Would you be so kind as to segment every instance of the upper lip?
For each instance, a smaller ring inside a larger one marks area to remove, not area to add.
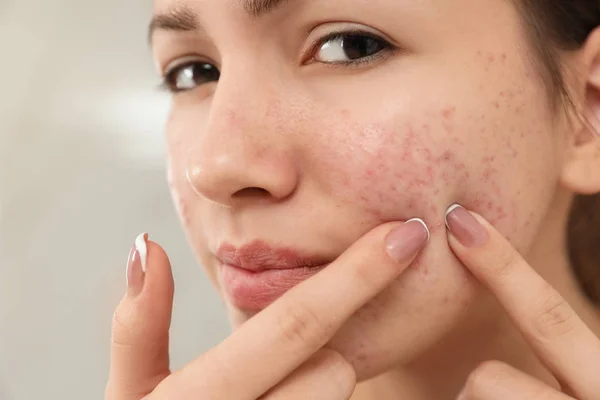
[[[219,248],[216,254],[217,259],[223,264],[229,265],[256,272],[267,270],[280,269],[287,269],[311,267],[319,267],[332,262],[330,258],[316,255],[310,256],[305,255],[300,251],[291,247],[273,247],[261,240],[256,240],[239,247],[236,247],[228,243],[223,243]]]

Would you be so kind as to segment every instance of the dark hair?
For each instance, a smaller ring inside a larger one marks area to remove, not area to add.
[[[560,56],[561,52],[576,50],[584,45],[588,37],[600,24],[600,0],[514,0],[522,13],[528,34],[544,79],[555,103],[564,107],[575,107],[565,80],[565,73]],[[600,194],[593,195],[577,195],[572,204],[567,227],[567,243],[570,260],[573,266],[573,271],[586,295],[595,303],[600,305]]]

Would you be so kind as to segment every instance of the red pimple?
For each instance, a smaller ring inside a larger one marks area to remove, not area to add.
[[[452,119],[455,115],[456,111],[456,107],[454,106],[450,106],[452,107],[448,107],[443,110],[442,109],[442,114],[445,119]]]
[[[488,58],[488,61],[493,62],[495,61],[495,57],[494,54],[489,54],[487,58]]]
[[[434,179],[434,173],[433,168],[432,166],[428,166],[426,170],[426,174],[429,181],[432,183]]]
[[[495,169],[491,168],[489,168],[485,170],[483,174],[484,179],[487,183],[489,181],[492,175],[493,174],[495,173]]]

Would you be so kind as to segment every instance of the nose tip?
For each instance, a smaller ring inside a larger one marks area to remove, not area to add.
[[[254,202],[275,201],[280,201],[291,195],[295,189],[297,182],[296,172],[292,165],[282,157],[274,155],[261,157],[253,160],[246,157],[235,158],[225,155],[217,157],[206,157],[200,162],[191,158],[186,171],[187,180],[197,195],[216,203],[231,207],[235,207]]]

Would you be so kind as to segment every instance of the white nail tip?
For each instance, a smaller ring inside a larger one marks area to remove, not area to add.
[[[409,220],[405,222],[408,223],[416,221],[422,224],[425,228],[427,232],[428,238],[427,237],[427,242],[429,242],[431,236],[430,231],[426,223],[420,218],[414,218]]]
[[[447,219],[448,215],[458,208],[463,208],[460,204],[456,204],[456,203],[452,205],[451,205],[446,212],[445,217],[445,222],[447,229],[450,229]]]
[[[146,233],[141,233],[135,240],[135,246],[137,251],[138,251],[142,268],[142,270],[145,274],[146,270],[147,256],[147,246],[148,234]]]

